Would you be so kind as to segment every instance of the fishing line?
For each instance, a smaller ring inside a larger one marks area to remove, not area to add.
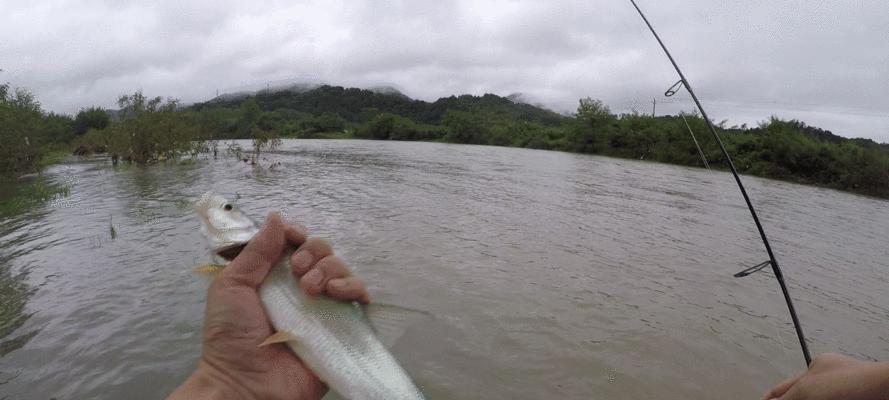
[[[688,129],[701,158],[705,167],[707,168],[708,172],[712,172],[706,157],[695,136],[693,131],[683,113],[679,113]]]
[[[692,98],[706,123],[709,131],[715,139],[728,165],[753,219],[769,258],[769,260],[740,272],[734,276],[742,277],[762,269],[767,266],[771,266],[782,292],[794,325],[795,330],[807,365],[811,364],[811,356],[796,312],[781,270],[759,219],[734,164],[714,126],[701,104],[688,81],[671,54],[642,11],[634,0],[630,1],[658,42],[681,79],[669,89],[668,93],[674,89],[678,90],[681,83]]]
[[[696,138],[693,131],[685,117],[684,113],[680,112],[679,114],[682,118],[693,140],[696,147],[705,167],[707,168],[708,172],[712,172],[703,151]],[[679,80],[664,92],[664,97],[671,97],[677,93],[681,89],[681,85],[683,82],[683,80]]]

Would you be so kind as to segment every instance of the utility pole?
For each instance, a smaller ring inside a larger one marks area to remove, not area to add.
[[[655,117],[656,105],[656,98],[653,98],[652,101],[652,117]]]

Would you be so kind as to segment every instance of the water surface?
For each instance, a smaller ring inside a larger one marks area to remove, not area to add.
[[[771,385],[804,365],[777,283],[768,271],[737,280],[731,274],[768,259],[734,183],[725,173],[628,160],[533,150],[478,146],[367,141],[291,140],[267,157],[281,166],[260,171],[231,159],[207,160],[190,165],[112,168],[105,159],[70,160],[49,170],[49,178],[70,185],[70,196],[0,220],[0,399],[163,398],[195,367],[207,279],[191,272],[191,267],[206,260],[206,248],[187,200],[212,189],[235,198],[248,213],[258,217],[275,208],[299,216],[314,233],[326,237],[367,282],[373,300],[428,310],[436,319],[413,327],[392,350],[431,399],[756,398]],[[889,296],[885,296],[889,272],[889,202],[835,191],[744,177],[788,280],[813,352],[837,351],[863,358],[889,360]]]

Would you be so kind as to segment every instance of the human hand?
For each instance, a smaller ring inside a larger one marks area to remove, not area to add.
[[[761,400],[830,400],[834,399],[853,400],[889,400],[889,363],[866,362],[838,354],[825,354],[818,357],[813,361],[808,370],[795,377],[785,380],[777,385],[763,396]]]
[[[197,369],[168,399],[290,399],[295,400],[320,399],[328,390],[309,369],[285,346],[280,344],[258,347],[260,343],[274,332],[261,303],[257,290],[271,269],[278,261],[289,246],[300,246],[289,260],[302,290],[311,295],[326,294],[337,300],[368,302],[368,295],[361,280],[353,276],[343,261],[334,255],[330,245],[324,240],[307,237],[304,229],[285,224],[277,213],[271,213],[259,232],[211,284],[208,293],[204,320],[202,353]]]

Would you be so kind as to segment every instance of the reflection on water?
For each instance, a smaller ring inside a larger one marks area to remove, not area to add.
[[[33,265],[23,265],[16,267],[14,261],[20,256],[41,248],[37,241],[45,232],[31,226],[39,225],[47,213],[39,208],[45,203],[57,205],[63,204],[68,187],[63,183],[56,183],[42,177],[21,182],[4,183],[3,194],[0,198],[3,203],[1,217],[3,222],[0,226],[0,239],[3,244],[0,248],[0,358],[22,347],[41,330],[33,326],[23,329],[23,325],[31,318],[33,311],[27,310],[27,303],[37,290],[28,280],[29,272]],[[0,383],[4,380],[0,374]]]
[[[314,233],[330,238],[338,251],[368,283],[374,301],[406,305],[434,313],[436,319],[413,328],[392,350],[432,399],[597,398],[755,398],[778,378],[802,368],[802,360],[777,284],[767,271],[737,280],[731,274],[767,258],[731,177],[722,173],[641,162],[532,150],[422,143],[304,140],[286,142],[268,157],[283,167],[259,171],[234,160],[210,160],[191,165],[111,168],[103,159],[73,160],[49,170],[49,178],[72,183],[64,202],[49,203],[2,219],[0,227],[0,398],[33,399],[115,398],[162,399],[196,365],[206,280],[189,272],[207,256],[188,200],[211,188],[239,201],[246,212],[258,218],[275,208],[300,217]],[[884,334],[889,307],[886,295],[889,222],[889,202],[817,188],[745,178],[788,279],[814,353],[836,350],[864,358],[889,359],[889,335]],[[112,217],[117,237],[108,231]]]
[[[15,332],[30,318],[31,314],[25,311],[25,306],[28,300],[33,294],[35,289],[28,286],[25,273],[20,273],[13,275],[8,266],[7,260],[0,260],[0,299],[3,299],[0,303],[0,357],[23,346],[35,335],[40,331],[36,329],[20,333]]]

